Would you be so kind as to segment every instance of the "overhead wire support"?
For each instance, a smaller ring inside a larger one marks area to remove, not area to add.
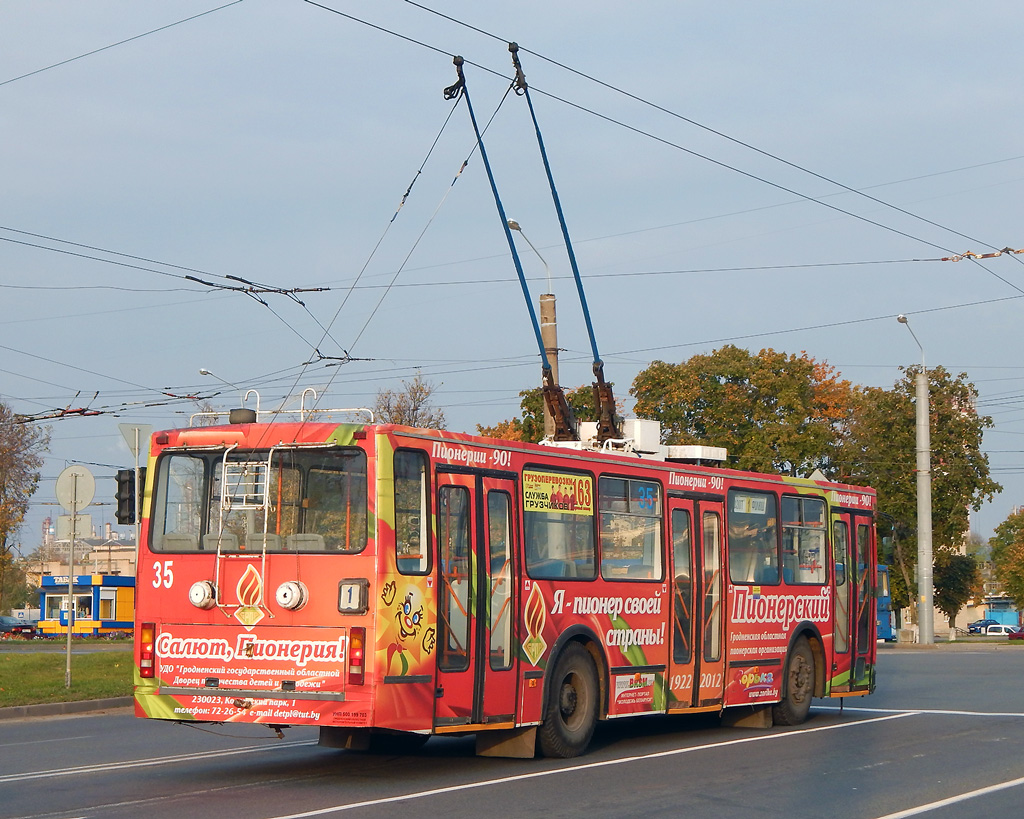
[[[995,258],[1005,254],[1024,254],[1024,249],[1013,249],[1009,247],[1005,247],[1000,250],[993,252],[981,254],[977,254],[971,251],[967,251],[963,253],[947,257],[943,257],[938,261],[948,261],[957,262],[966,259],[984,259]]]
[[[622,437],[615,414],[615,409],[611,386],[605,381],[602,360],[599,353],[590,313],[580,273],[545,147],[526,79],[518,56],[519,46],[513,42],[508,44],[516,74],[514,84],[517,95],[525,96],[534,127],[538,145],[575,282],[593,354],[593,371],[597,382],[593,385],[595,402],[598,412],[598,440],[602,442],[609,439]]]

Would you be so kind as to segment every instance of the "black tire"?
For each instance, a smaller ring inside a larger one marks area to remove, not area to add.
[[[815,680],[814,658],[808,639],[802,635],[795,642],[787,659],[782,695],[782,701],[775,705],[772,712],[774,723],[784,725],[797,725],[803,723],[807,718],[814,692]]]
[[[584,753],[591,740],[597,723],[599,708],[599,689],[595,664],[589,652],[580,643],[570,643],[563,650],[555,665],[549,681],[544,721],[538,731],[538,744],[541,752],[545,757],[570,758]]]

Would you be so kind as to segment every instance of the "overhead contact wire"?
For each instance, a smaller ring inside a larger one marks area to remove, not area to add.
[[[237,4],[243,0],[234,0],[223,5],[194,15],[126,39],[44,67],[29,72],[0,82],[0,86],[6,85],[63,65],[82,59],[165,30],[216,12]]]
[[[686,123],[766,157],[876,203],[960,237],[994,249],[993,245],[926,218],[836,180],[739,139],[633,93],[525,47],[520,46],[521,50],[566,71]],[[506,39],[412,0],[403,0],[410,5],[500,42],[509,42]]]
[[[314,353],[323,357],[320,348],[326,338],[330,337],[330,332],[367,269],[409,198],[415,185],[433,154],[452,118],[457,106],[457,99],[450,109],[440,129],[434,138],[395,210],[327,326],[324,330],[324,334],[314,349]],[[436,208],[400,267],[395,273],[375,307],[348,349],[337,345],[343,354],[339,363],[345,363],[352,360],[350,353],[394,285],[398,276],[446,200],[448,195],[472,156],[472,150],[456,174],[444,196]],[[308,362],[303,364],[295,380],[292,390],[297,386],[308,364],[313,362]],[[340,373],[338,369],[328,380],[323,393],[327,391]],[[314,408],[318,407],[322,393],[313,404]]]
[[[398,277],[403,271],[406,265],[439,212],[467,166],[473,154],[479,147],[482,158],[484,154],[482,142],[478,139],[459,168],[433,213],[393,276],[377,304],[353,341],[351,346],[354,347],[364,333],[373,317],[379,309],[387,295],[394,286]],[[511,85],[484,127],[484,133],[489,127],[505,102],[511,90]]]

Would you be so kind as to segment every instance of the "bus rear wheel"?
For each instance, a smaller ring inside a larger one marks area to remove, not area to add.
[[[547,757],[570,758],[582,754],[588,747],[597,723],[599,689],[595,664],[589,652],[580,643],[569,643],[559,656],[549,683],[544,721],[538,731],[538,742],[541,753]]]
[[[815,677],[814,658],[808,639],[801,635],[794,644],[787,659],[782,701],[774,706],[772,712],[773,720],[776,724],[787,725],[797,725],[803,723],[808,715],[814,691]]]

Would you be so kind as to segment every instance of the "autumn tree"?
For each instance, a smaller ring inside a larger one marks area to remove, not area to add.
[[[30,604],[36,596],[29,587],[24,569],[10,549],[0,556],[0,614],[10,614],[11,610],[24,607]]]
[[[950,627],[954,627],[956,618],[963,606],[980,591],[981,575],[978,565],[973,555],[945,550],[941,550],[934,554],[933,583],[935,588],[934,603],[946,616]]]
[[[399,390],[381,390],[377,394],[374,410],[375,420],[380,423],[387,423],[427,429],[442,429],[447,424],[443,410],[432,406],[431,399],[438,386],[424,380],[419,372],[412,381],[402,381],[403,388]]]
[[[37,487],[40,476],[38,471],[49,442],[49,431],[45,428],[34,427],[15,414],[6,404],[0,403],[0,610],[9,609],[12,604],[4,595],[8,590],[7,574],[13,571],[13,558],[14,538],[27,512],[30,499]]]
[[[861,388],[855,391],[849,428],[840,449],[838,478],[847,482],[872,486],[877,490],[880,527],[900,547],[895,552],[896,563],[909,598],[916,597],[917,528],[915,368],[910,367],[891,389]],[[941,552],[957,553],[963,545],[969,529],[969,512],[995,496],[1003,488],[992,479],[987,455],[981,450],[983,430],[993,425],[990,417],[978,415],[974,408],[978,391],[963,372],[955,377],[939,366],[928,371],[930,416],[933,542],[938,567]],[[945,594],[940,575],[932,573],[938,596]]]
[[[540,387],[520,391],[521,417],[501,421],[492,426],[477,425],[478,434],[507,440],[533,442],[538,442],[544,438],[544,398]],[[593,421],[598,420],[592,385],[584,385],[565,392],[566,400],[578,421]]]
[[[1024,510],[1018,510],[1010,515],[996,527],[994,535],[989,542],[991,549],[991,558],[995,568],[996,577],[1002,583],[1004,592],[1013,599],[1018,609],[1024,608]]]
[[[729,450],[729,466],[756,471],[806,475],[817,469],[830,478],[835,472],[834,459],[848,419],[853,390],[849,382],[838,377],[835,369],[802,353],[798,356],[763,348],[758,355],[732,345],[727,345],[707,355],[697,355],[678,365],[656,360],[636,376],[631,389],[638,417],[655,419],[661,422],[663,443],[720,446]]]

